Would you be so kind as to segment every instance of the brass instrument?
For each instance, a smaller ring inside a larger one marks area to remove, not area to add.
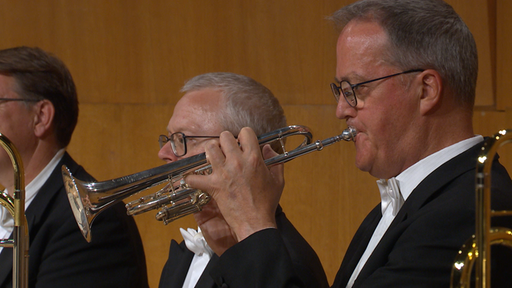
[[[490,287],[490,251],[491,245],[498,244],[504,245],[512,248],[512,230],[500,227],[491,227],[491,217],[512,215],[512,210],[500,211],[491,210],[491,171],[493,159],[497,152],[498,148],[512,141],[512,130],[501,130],[490,138],[485,141],[481,151],[477,159],[476,178],[476,212],[475,235],[464,244],[458,254],[452,267],[451,280],[451,287],[470,287],[471,273],[474,263],[475,265],[475,287]]]
[[[13,287],[28,287],[28,278],[29,242],[28,227],[25,215],[25,206],[24,175],[21,157],[11,141],[6,137],[0,133],[0,144],[10,157],[14,171],[14,190],[13,197],[9,196],[4,190],[0,194],[0,204],[8,210],[14,219],[13,239],[0,239],[0,247],[6,247],[13,248],[13,256],[12,283]]]
[[[87,183],[74,178],[66,166],[62,166],[62,173],[69,200],[76,220],[86,240],[91,241],[91,226],[94,219],[99,213],[113,204],[144,190],[167,181],[169,182],[164,188],[154,194],[143,197],[126,205],[129,215],[135,215],[155,209],[163,208],[156,216],[157,220],[162,220],[165,224],[182,217],[200,211],[210,198],[208,194],[196,189],[188,187],[183,181],[179,181],[185,175],[190,173],[203,174],[211,172],[211,167],[207,164],[205,153],[203,153],[130,175],[102,182],[91,182]],[[260,145],[278,142],[284,152],[265,161],[266,165],[270,166],[283,163],[313,151],[319,151],[324,147],[343,140],[350,141],[354,139],[356,132],[353,128],[346,129],[342,134],[320,141],[311,144],[312,134],[306,126],[292,125],[258,136]],[[286,151],[284,147],[284,139],[295,134],[305,137],[303,141],[298,147],[291,151]],[[176,182],[182,182],[175,188]]]

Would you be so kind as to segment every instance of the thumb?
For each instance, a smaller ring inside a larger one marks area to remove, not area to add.
[[[277,165],[273,165],[273,166],[269,168],[269,170],[274,179],[275,182],[282,188],[284,188],[284,166],[283,164],[279,164]],[[266,160],[280,155],[280,154],[274,151],[269,144],[263,146],[262,152],[263,158]]]

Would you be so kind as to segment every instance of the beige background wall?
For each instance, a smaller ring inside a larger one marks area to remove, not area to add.
[[[98,0],[64,1],[60,0],[18,1],[0,0],[0,48],[22,45],[37,46],[54,53],[67,63],[76,81],[81,103],[79,123],[69,149],[74,158],[101,181],[144,170],[163,164],[157,157],[158,148],[157,135],[164,133],[174,105],[181,95],[178,91],[184,81],[198,74],[215,71],[237,72],[252,77],[272,89],[284,107],[289,123],[307,125],[313,130],[315,139],[322,139],[338,134],[345,128],[345,124],[334,117],[335,105],[328,85],[334,77],[336,32],[325,17],[352,0],[297,1],[199,0],[108,1]],[[380,201],[374,178],[355,169],[353,144],[341,143],[285,164],[287,184],[281,203],[287,215],[318,253],[332,282],[350,239],[366,213]],[[510,95],[512,88],[512,36],[512,3],[507,0],[449,0],[476,36],[480,57],[480,68],[477,104],[474,123],[476,132],[485,135],[492,134],[503,128],[512,128],[512,101]],[[154,211],[135,217],[143,238],[151,287],[157,287],[162,267],[166,260],[170,239],[182,240],[177,227],[194,227],[193,217],[187,217],[165,226],[154,219]],[[512,163],[511,156],[503,155],[504,162]]]

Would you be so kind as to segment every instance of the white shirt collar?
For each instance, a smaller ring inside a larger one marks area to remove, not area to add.
[[[405,201],[416,187],[431,173],[436,169],[453,158],[469,149],[483,140],[482,135],[477,135],[459,142],[443,149],[424,158],[405,170],[396,177],[399,183],[401,193]]]
[[[30,204],[49,177],[57,165],[64,155],[65,149],[63,148],[56,153],[52,159],[46,166],[30,183],[26,185],[25,190],[25,211],[29,206]],[[13,231],[14,226],[14,222],[11,214],[2,206],[0,206],[0,239],[7,239]],[[3,247],[0,247],[0,253],[3,249]]]
[[[60,149],[54,156],[50,162],[46,166],[31,182],[26,185],[25,190],[25,209],[27,209],[32,201],[35,197],[41,188],[50,176],[53,171],[64,155],[65,149]]]

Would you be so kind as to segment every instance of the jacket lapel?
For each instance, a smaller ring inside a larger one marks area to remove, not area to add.
[[[404,204],[377,246],[361,271],[356,282],[354,283],[354,287],[357,287],[356,283],[370,276],[375,270],[384,265],[390,250],[397,238],[401,233],[398,227],[403,221],[407,220],[408,216],[414,214],[424,205],[436,196],[435,194],[443,192],[442,188],[454,179],[467,172],[476,168],[476,156],[483,143],[479,143],[471,148],[442,165],[425,178],[413,191]]]
[[[213,279],[210,274],[211,267],[215,266],[215,264],[218,260],[219,258],[215,253],[210,260],[205,268],[205,269],[198,280],[197,284],[196,284],[195,288],[212,288],[216,287]]]
[[[29,238],[33,239],[30,231],[37,232],[38,220],[51,200],[53,199],[60,189],[62,185],[61,166],[66,165],[71,171],[75,173],[79,167],[71,158],[67,152],[66,152],[63,157],[46,182],[45,182],[25,213],[27,221]],[[4,248],[0,254],[0,287],[6,287],[6,285],[12,283],[12,275],[13,253],[12,248]],[[30,271],[30,254],[29,256],[29,273]]]
[[[0,287],[8,287],[12,282],[12,275],[13,253],[13,249],[4,247],[1,252],[0,255]]]
[[[374,208],[364,220],[358,229],[351,242],[348,248],[340,268],[333,283],[332,287],[346,287],[347,283],[365,250],[368,243],[382,216],[380,203]]]
[[[169,256],[167,261],[163,268],[159,286],[159,288],[170,287],[182,287],[184,281],[194,254],[186,248],[184,241],[179,244],[173,239],[169,250]]]
[[[44,211],[49,205],[49,204],[56,196],[60,191],[63,185],[61,170],[62,165],[66,165],[70,170],[73,174],[77,174],[77,170],[81,167],[70,157],[70,155],[66,152],[63,157],[59,162],[50,176],[41,188],[27,210],[26,211],[26,216],[29,228],[29,233],[38,226],[39,221]]]

